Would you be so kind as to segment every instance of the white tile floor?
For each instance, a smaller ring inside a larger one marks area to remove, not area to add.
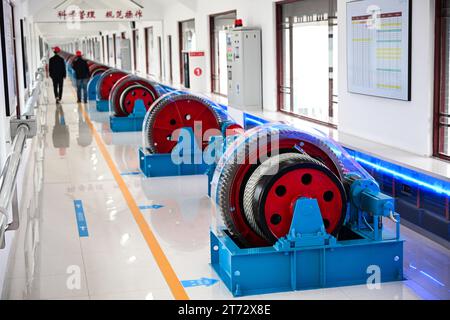
[[[49,105],[47,117],[49,129],[46,140],[43,206],[43,215],[40,222],[40,246],[34,261],[38,266],[36,274],[31,278],[26,276],[31,263],[20,254],[16,255],[14,271],[9,274],[7,299],[173,299],[173,295],[154,258],[94,139],[88,147],[78,144],[80,135],[80,114],[70,85],[67,81],[63,101],[65,120],[70,129],[70,146],[62,149],[55,148],[52,130],[55,123],[55,104]],[[163,205],[160,209],[141,210],[145,221],[149,225],[180,281],[206,278],[219,279],[209,265],[209,230],[212,218],[212,208],[207,193],[207,178],[202,176],[178,178],[145,179],[140,175],[123,175],[124,180],[138,206]],[[403,237],[407,240],[405,247],[405,274],[408,280],[403,282],[384,284],[380,290],[370,290],[365,286],[360,286],[275,294],[249,297],[255,299],[450,299],[450,251],[406,228],[402,228]],[[94,123],[119,171],[124,174],[140,171],[137,150],[141,142],[140,134],[114,134],[110,132],[105,115],[98,114],[90,108],[90,118],[101,121]],[[233,299],[231,294],[220,281],[211,287],[186,288],[186,292],[191,299]],[[82,200],[90,237],[79,238],[73,200]],[[71,278],[67,271],[70,266],[77,266],[81,272],[80,287],[74,290],[68,289],[67,283]]]

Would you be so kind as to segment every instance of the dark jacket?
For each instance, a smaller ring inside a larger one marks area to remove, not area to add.
[[[58,55],[54,55],[49,61],[49,73],[50,77],[54,80],[61,80],[66,77],[66,67],[64,59]]]
[[[89,67],[87,63],[87,61],[80,57],[81,58],[76,58],[74,62],[72,63],[72,67],[74,70],[76,75],[76,79],[86,79],[90,77]]]

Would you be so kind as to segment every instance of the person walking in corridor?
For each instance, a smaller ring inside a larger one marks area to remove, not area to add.
[[[83,59],[83,55],[81,51],[77,51],[76,54],[77,57],[73,63],[72,67],[75,72],[77,85],[77,102],[81,104],[82,98],[84,103],[87,103],[87,87],[90,75],[89,68],[87,61]]]
[[[57,104],[61,101],[63,93],[63,88],[64,80],[66,77],[66,67],[65,62],[63,58],[59,56],[61,49],[58,47],[54,47],[54,55],[49,61],[49,74],[53,82],[54,93]]]

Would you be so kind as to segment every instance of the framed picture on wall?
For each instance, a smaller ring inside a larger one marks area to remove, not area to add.
[[[407,101],[411,101],[411,0],[360,0],[347,3],[347,83],[349,92],[380,97]]]

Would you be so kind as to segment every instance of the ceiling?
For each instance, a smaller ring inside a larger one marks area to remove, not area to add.
[[[20,1],[28,6],[28,12],[31,16],[47,10],[55,10],[72,5],[76,5],[83,9],[103,9],[110,8],[112,9],[117,8],[128,9],[147,8],[155,6],[164,8],[172,5],[178,3],[182,4],[192,9],[196,7],[197,0],[38,0],[40,1],[32,0],[22,0]]]
[[[36,22],[39,30],[47,41],[51,44],[71,41],[82,37],[98,35],[99,30],[106,31],[114,31],[126,28],[128,22],[88,22],[82,21],[79,28],[73,29],[69,29],[65,26],[66,22],[59,21],[55,13],[60,10],[64,10],[70,6],[76,6],[83,10],[96,9],[109,9],[134,10],[141,9],[144,13],[144,17],[150,17],[145,20],[162,20],[164,9],[175,4],[181,4],[193,10],[196,6],[197,0],[38,0],[16,0],[26,6],[25,13]]]

